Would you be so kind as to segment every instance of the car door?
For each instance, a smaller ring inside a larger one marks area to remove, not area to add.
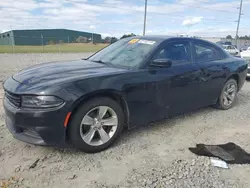
[[[236,47],[232,46],[234,53],[235,56],[240,55],[239,52],[239,51]]]
[[[200,106],[199,101],[199,91],[200,77],[201,71],[197,65],[193,63],[191,45],[188,39],[186,40],[182,39],[179,40],[168,42],[162,45],[155,54],[151,60],[151,62],[157,59],[167,59],[172,62],[172,66],[168,68],[152,67],[149,66],[148,75],[150,79],[154,81],[156,89],[155,90],[155,99],[156,105],[158,108],[157,116],[164,117],[178,113],[184,112],[188,110],[196,108]]]
[[[234,52],[233,46],[228,46],[227,49],[228,47],[228,51],[231,55],[235,55],[235,50]]]
[[[228,46],[227,48],[229,53],[232,55],[237,55],[237,51],[235,47],[233,46]]]
[[[232,47],[230,46],[228,46],[227,49],[228,53],[232,55],[233,55]]]
[[[233,55],[237,55],[237,52],[235,47],[233,46],[231,46]]]
[[[234,46],[230,46],[231,48],[231,53],[232,55],[236,55],[236,50]]]
[[[203,80],[202,85],[200,89],[200,93],[202,101],[203,106],[208,105],[215,103],[219,96],[222,88],[222,86],[225,80],[225,63],[224,59],[226,58],[224,54],[220,48],[216,47],[216,46],[204,41],[195,41],[193,42],[194,60],[195,62],[198,66],[202,72],[200,79]]]

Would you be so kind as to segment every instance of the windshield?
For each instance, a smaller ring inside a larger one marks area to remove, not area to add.
[[[148,57],[150,51],[156,46],[157,42],[152,40],[136,39],[127,38],[116,42],[90,57],[89,60],[97,62],[110,64],[112,65],[126,67],[128,68],[137,67],[142,63],[144,59]]]

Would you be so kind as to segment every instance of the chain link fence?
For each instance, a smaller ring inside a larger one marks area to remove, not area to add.
[[[44,37],[42,34],[40,37],[20,36],[16,36],[14,37],[10,36],[6,36],[6,38],[2,39],[2,43],[0,46],[0,53],[35,53],[64,52],[94,52],[99,50],[103,48],[109,44],[110,43],[101,43],[99,40],[97,44],[94,38],[92,37],[89,38],[81,36],[77,37],[66,36],[64,37]],[[94,39],[93,41],[92,38]]]

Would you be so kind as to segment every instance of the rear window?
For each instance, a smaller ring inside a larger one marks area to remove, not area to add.
[[[219,49],[212,45],[204,43],[200,43],[196,42],[195,44],[194,42],[195,52],[195,56],[196,62],[201,62],[199,63],[223,59],[225,56],[223,52]]]

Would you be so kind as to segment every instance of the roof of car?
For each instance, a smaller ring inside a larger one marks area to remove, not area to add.
[[[236,46],[234,45],[221,45],[224,46]]]
[[[172,39],[179,38],[186,39],[184,38],[188,39],[191,39],[191,37],[187,37],[175,36],[161,35],[148,35],[144,36],[139,36],[141,38],[150,39],[156,39],[161,40]],[[135,36],[135,37],[139,37],[137,36]]]
[[[137,38],[151,40],[160,41],[158,42],[163,41],[169,39],[185,39],[194,40],[205,41],[211,43],[211,42],[208,41],[203,39],[191,37],[176,36],[160,35],[147,35],[145,36],[135,36],[132,38]],[[215,45],[216,44],[212,43],[213,44]]]
[[[175,36],[161,35],[148,35],[144,36],[136,36],[130,37],[128,38],[135,39],[140,39],[151,40],[156,41],[160,43],[166,40],[172,39],[170,40],[180,39],[184,39],[196,41],[203,41],[210,44],[219,47],[217,48],[221,48],[220,46],[215,43],[211,42],[210,41],[198,38],[192,37]]]

